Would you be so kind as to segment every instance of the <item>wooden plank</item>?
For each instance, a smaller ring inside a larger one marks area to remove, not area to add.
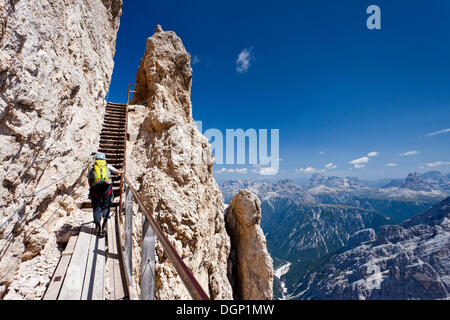
[[[86,264],[88,256],[90,241],[92,235],[90,231],[91,229],[88,225],[92,223],[84,223],[81,228],[75,248],[64,280],[58,300],[80,300],[83,286],[83,282],[86,268]]]
[[[125,244],[124,242],[125,248],[125,265],[128,279],[132,279],[132,228],[133,206],[133,197],[130,189],[128,188],[126,189],[125,208]]]
[[[104,279],[105,257],[105,237],[99,237],[94,234],[94,228],[91,229],[92,234],[91,239],[89,250],[86,270],[85,274],[81,300],[104,300]]]
[[[78,240],[78,235],[72,235],[69,240],[63,253],[61,254],[64,255],[72,255],[76,246],[77,238]]]
[[[67,245],[64,251],[61,256],[60,260],[50,283],[42,300],[57,300],[60,291],[66,274],[67,268],[70,262],[75,245],[78,237],[77,235],[71,236]]]
[[[113,217],[108,220],[108,270],[110,279],[111,297],[112,300],[120,300],[125,298],[126,296],[125,286],[123,278],[124,277],[123,273],[121,269],[121,264],[120,253],[118,252],[118,248],[116,234],[116,226],[115,217]]]
[[[114,243],[115,239],[115,232],[113,227],[114,225],[114,218],[110,218],[108,222],[107,227],[108,248],[107,261],[107,265],[106,267],[108,271],[109,275],[110,285],[109,284],[110,289],[111,297],[110,295],[111,300],[115,300],[115,295],[114,274],[114,253],[115,247]]]
[[[46,292],[43,298],[43,300],[57,300],[64,280],[68,265],[69,265],[71,258],[71,256],[67,255],[65,256],[61,256],[58,266]]]
[[[105,284],[104,280],[105,276],[105,260],[106,256],[105,249],[105,237],[97,238],[97,244],[94,253],[96,257],[95,262],[96,260],[95,273],[93,287],[93,292],[91,300],[105,300]]]
[[[154,300],[155,292],[155,285],[154,281],[155,271],[155,234],[152,229],[149,223],[146,218],[143,227],[143,232],[141,264],[141,300]]]
[[[94,255],[93,254],[94,247],[96,240],[95,230],[93,224],[89,224],[89,231],[91,235],[87,255],[87,260],[85,274],[84,272],[83,285],[81,295],[81,300],[90,300],[90,299],[87,294],[92,294],[92,287],[90,286],[92,282],[91,280],[92,267]]]
[[[118,230],[119,226],[117,222],[119,218],[118,211],[116,212],[114,229],[115,239],[114,243],[115,247],[115,254],[114,273],[115,279],[114,277],[115,293],[115,299],[118,300],[124,299],[127,295],[127,285],[125,277],[124,268],[122,268],[122,259],[119,242],[120,242]]]

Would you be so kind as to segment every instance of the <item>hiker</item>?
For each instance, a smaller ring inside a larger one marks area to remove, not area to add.
[[[106,163],[106,157],[104,153],[96,153],[95,160],[93,167],[88,171],[88,178],[90,189],[89,197],[92,203],[94,223],[95,223],[95,233],[99,235],[104,232],[108,217],[109,219],[110,207],[111,203],[114,196],[112,188],[111,173],[121,175],[123,172]],[[104,218],[102,227],[100,229],[100,222],[102,216]]]

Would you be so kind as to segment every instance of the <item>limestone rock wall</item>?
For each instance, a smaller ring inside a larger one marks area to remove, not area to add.
[[[213,158],[208,140],[199,132],[192,117],[192,107],[190,99],[192,72],[190,65],[190,58],[180,38],[172,31],[164,32],[159,25],[154,35],[147,40],[146,51],[137,73],[138,91],[132,102],[146,106],[137,107],[141,112],[136,114],[130,129],[137,134],[137,140],[128,144],[127,173],[137,186],[143,200],[183,259],[199,281],[205,291],[214,299],[232,299],[231,287],[227,279],[227,260],[230,248],[229,239],[224,226],[224,205],[221,192],[212,175]],[[159,242],[156,243],[156,270],[155,278],[157,299],[190,299],[190,296],[165,253]],[[135,232],[135,265],[139,264],[140,234]]]
[[[231,240],[231,250],[229,264],[229,277],[233,287],[234,298],[241,300],[269,300],[273,298],[273,279],[274,275],[273,262],[267,250],[265,236],[260,226],[261,216],[261,210],[260,201],[257,196],[248,190],[244,189],[234,196],[229,206],[226,211],[226,228]]]
[[[0,0],[0,238],[0,294],[10,298],[36,299],[41,296],[58,260],[58,247],[55,241],[62,227],[61,220],[76,210],[75,204],[87,191],[84,171],[97,147],[105,105],[105,96],[108,90],[114,64],[115,42],[121,14],[122,0],[16,0],[10,1]],[[37,270],[29,277],[33,282],[26,293],[23,289],[22,262]],[[29,198],[35,191],[41,191]]]

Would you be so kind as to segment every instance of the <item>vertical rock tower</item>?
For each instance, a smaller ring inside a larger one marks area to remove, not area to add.
[[[231,246],[224,226],[224,206],[222,194],[212,175],[212,168],[214,161],[208,141],[198,130],[192,116],[192,107],[190,98],[192,77],[190,58],[180,38],[173,31],[165,31],[158,25],[154,35],[147,40],[146,51],[137,72],[137,91],[131,103],[147,106],[134,108],[138,111],[130,115],[129,131],[136,133],[137,140],[128,144],[127,173],[136,184],[143,200],[183,259],[212,299],[232,299],[232,289],[227,277],[227,260]],[[190,296],[158,242],[156,248],[157,255],[155,277],[156,299],[190,299]],[[134,256],[139,260],[140,235],[135,231],[135,241]],[[138,272],[134,269],[135,281],[138,281]]]
[[[226,211],[226,228],[231,240],[231,245],[232,249],[230,254],[229,277],[232,284],[235,299],[244,300],[271,300],[273,297],[273,279],[274,275],[273,262],[268,252],[266,244],[266,239],[260,226],[261,214],[261,210],[260,201],[257,196],[248,190],[244,189],[234,196],[229,206]]]

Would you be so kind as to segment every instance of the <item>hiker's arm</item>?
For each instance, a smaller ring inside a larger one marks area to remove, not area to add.
[[[88,172],[87,176],[90,189],[92,186],[92,170],[91,168]]]
[[[110,170],[112,174],[116,174],[120,175],[124,172],[121,170],[117,169],[111,165],[107,164],[109,165],[107,165],[109,170]]]

